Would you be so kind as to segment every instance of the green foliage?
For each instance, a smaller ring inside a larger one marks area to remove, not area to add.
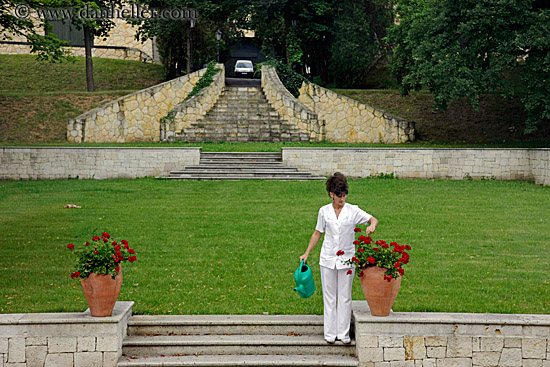
[[[215,67],[217,61],[213,60],[208,63],[206,71],[193,88],[193,89],[187,96],[184,101],[186,101],[190,99],[194,96],[198,94],[201,90],[209,86],[213,81],[213,76],[221,70]]]
[[[505,96],[520,95],[528,114],[525,132],[535,131],[540,120],[550,118],[550,14],[550,10],[535,0],[471,0],[461,1],[443,0],[397,0],[399,22],[390,29],[388,39],[395,49],[391,58],[392,70],[400,82],[403,94],[426,87],[433,91],[436,109],[445,109],[450,100],[466,97],[472,107],[478,108],[480,94],[497,91]],[[519,82],[527,88],[519,88]],[[519,75],[519,81],[514,75]]]
[[[357,0],[345,0],[340,2],[335,15],[333,33],[334,31],[334,39],[330,46],[330,56],[331,66],[330,71],[337,87],[348,88],[360,85],[365,85],[366,80],[373,69],[386,57],[387,49],[384,39],[386,35],[386,29],[393,21],[391,8],[387,0],[375,0],[371,1]]]
[[[299,90],[301,87],[303,82],[310,83],[303,75],[299,74],[292,70],[286,65],[280,61],[270,57],[268,57],[266,62],[257,65],[261,68],[262,65],[267,65],[275,68],[279,78],[281,82],[285,87],[293,96],[298,97],[300,94]]]
[[[61,47],[69,45],[68,43],[59,40],[55,34],[51,33],[44,35],[44,29],[51,26],[42,20],[32,21],[30,15],[33,15],[33,9],[41,7],[59,5],[58,1],[54,0],[31,0],[23,2],[16,0],[0,0],[0,29],[2,30],[4,38],[9,40],[11,35],[24,36],[31,44],[31,52],[36,54],[38,60],[47,60],[53,62],[60,62],[66,60],[71,60],[71,52]],[[11,13],[16,9],[19,17]]]

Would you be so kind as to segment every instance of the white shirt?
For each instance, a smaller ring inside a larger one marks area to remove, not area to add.
[[[345,203],[338,217],[336,215],[332,203],[323,206],[319,210],[317,224],[315,229],[320,232],[325,234],[321,251],[319,265],[332,269],[336,268],[341,269],[352,268],[342,262],[354,257],[355,252],[355,246],[353,243],[355,240],[355,234],[354,229],[357,224],[368,224],[372,216],[361,209],[356,205]],[[341,257],[336,255],[339,250],[345,251]]]

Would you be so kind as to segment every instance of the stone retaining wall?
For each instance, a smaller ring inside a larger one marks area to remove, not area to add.
[[[89,310],[83,313],[21,314],[0,314],[0,366],[5,367],[116,367],[122,352],[122,342],[127,333],[127,325],[132,313],[133,302],[117,302],[111,317],[105,317],[97,318],[90,315]]]
[[[300,170],[309,171],[316,175],[330,175],[335,172],[339,171],[350,177],[362,177],[375,176],[381,173],[393,173],[401,178],[483,179],[516,180],[533,180],[538,184],[550,185],[550,149],[546,148],[536,149],[451,149],[445,148],[435,149],[421,148],[417,149],[411,148],[282,148],[284,163],[289,166],[296,167]]]
[[[408,121],[352,99],[338,94],[315,84],[303,82],[298,99],[317,114],[319,119],[325,121],[326,141],[356,143],[360,142],[377,143],[402,143],[415,140],[414,129],[414,123]]]
[[[325,139],[325,131],[323,123],[319,120],[317,114],[293,96],[283,85],[280,80],[274,67],[269,67],[264,65],[261,69],[261,85],[264,93],[269,103],[285,121],[301,130],[301,132],[309,134],[311,141],[321,141]]]
[[[366,177],[392,173],[403,178],[480,179],[517,180],[534,180],[536,184],[550,185],[550,148],[530,149],[479,149],[373,148],[282,148],[283,161],[286,166],[296,167],[301,171],[311,172],[315,175],[330,175],[336,171],[340,171],[350,177]],[[2,147],[0,151],[0,179],[16,180],[23,179],[110,178],[129,178],[166,175],[172,170],[182,169],[185,165],[195,165],[199,163],[201,148],[137,148],[115,147],[110,148],[94,147]]]
[[[201,148],[124,148],[46,147],[40,148],[18,147],[5,147],[0,149],[0,179],[8,180],[63,179],[73,178],[88,179],[100,179],[131,178],[153,176],[167,176],[171,170],[181,169],[187,165],[197,165],[200,160],[200,154]]]
[[[175,106],[182,102],[191,91],[206,69],[202,69],[191,74],[180,77],[122,97],[85,113],[74,119],[69,119],[67,127],[67,140],[72,143],[91,142],[97,143],[114,142],[129,142],[160,141],[160,120]]]
[[[366,301],[353,301],[353,314],[357,354],[360,367],[550,367],[550,315],[479,314],[427,313],[392,313],[387,317],[375,317],[370,314]]]
[[[160,141],[174,141],[177,133],[182,132],[184,128],[188,128],[204,118],[206,114],[216,103],[225,86],[225,69],[223,64],[216,64],[216,68],[221,70],[213,76],[213,82],[207,87],[201,90],[199,93],[188,100],[178,105],[169,112],[164,120],[160,124],[161,131],[160,136]]]

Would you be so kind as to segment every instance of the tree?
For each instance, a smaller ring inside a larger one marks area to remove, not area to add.
[[[350,87],[360,85],[362,79],[370,73],[387,55],[387,46],[385,41],[386,29],[394,22],[391,8],[387,0],[343,0],[339,5],[335,14],[334,27],[334,38],[330,48],[331,60],[331,71],[339,87]]]
[[[46,0],[45,1],[29,0],[24,3],[16,0],[0,0],[0,31],[2,31],[4,37],[9,37],[10,34],[26,37],[31,46],[31,52],[36,54],[38,59],[53,61],[61,61],[70,57],[70,52],[62,48],[69,44],[58,39],[56,35],[50,32],[44,35],[42,34],[45,29],[52,26],[41,20],[33,21],[30,17],[32,8],[52,6],[54,2]]]
[[[138,25],[138,37],[143,40],[150,38],[156,38],[160,56],[167,71],[167,78],[171,79],[191,70],[191,61],[196,68],[216,58],[217,50],[216,31],[220,30],[223,37],[222,42],[238,35],[238,27],[242,25],[248,13],[247,3],[234,0],[217,1],[203,0],[145,0],[141,2],[153,8],[171,8],[176,7],[186,9],[196,9],[199,16],[195,22],[180,20],[146,19],[132,22]],[[192,41],[192,55],[188,52]]]
[[[450,100],[466,97],[472,107],[477,108],[480,94],[496,92],[509,97],[516,95],[521,98],[528,113],[525,132],[535,131],[540,120],[550,118],[550,5],[542,0],[464,0],[456,2],[451,0],[397,0],[397,14],[399,22],[390,29],[388,38],[393,48],[391,59],[392,72],[400,82],[403,94],[426,87],[434,94],[436,108],[445,109]]]
[[[74,13],[72,21],[79,29],[82,28],[84,34],[85,56],[87,91],[94,91],[95,87],[93,75],[92,44],[94,37],[107,37],[110,29],[114,28],[115,24],[109,17],[101,15],[101,11],[107,9],[112,6],[121,6],[122,0],[93,0],[89,1],[75,0],[67,0],[64,4],[71,7]]]

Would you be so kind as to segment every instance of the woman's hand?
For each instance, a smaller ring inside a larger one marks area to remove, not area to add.
[[[303,259],[304,263],[308,261],[307,260],[309,256],[309,254],[308,253],[304,253],[301,257],[300,255],[300,261],[302,261]]]
[[[376,226],[372,224],[370,225],[366,228],[366,234],[369,235],[375,232],[376,228]]]

